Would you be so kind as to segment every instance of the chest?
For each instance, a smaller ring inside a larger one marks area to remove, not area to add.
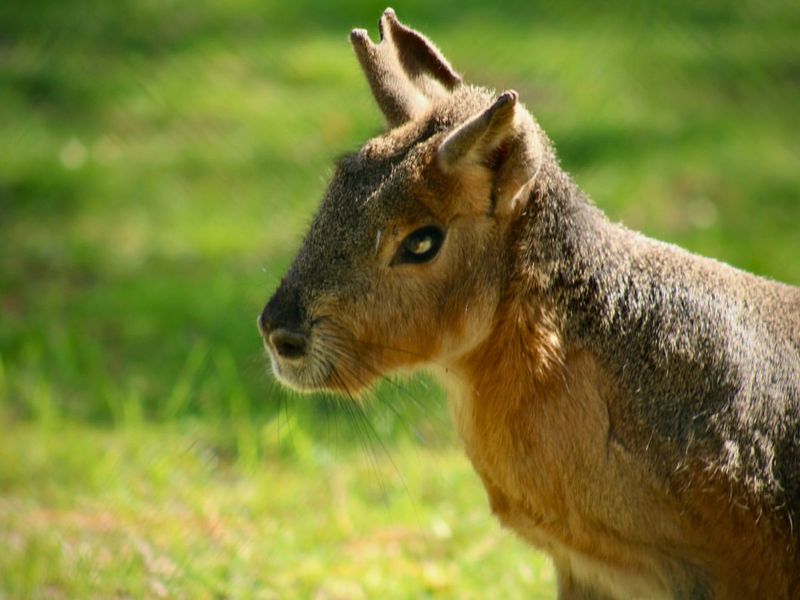
[[[659,597],[663,590],[658,578],[646,564],[651,560],[636,541],[652,522],[652,510],[661,507],[669,516],[660,523],[670,524],[671,508],[656,498],[641,468],[610,436],[609,417],[602,397],[604,390],[602,383],[587,373],[583,378],[567,381],[562,388],[524,397],[494,395],[486,388],[450,384],[449,389],[453,418],[467,455],[484,484],[492,511],[503,524],[531,543],[549,553],[560,570],[565,569],[584,580],[623,596]]]
[[[462,378],[448,381],[447,390],[454,422],[467,455],[489,491],[503,496],[509,503],[527,507],[545,520],[570,519],[570,512],[583,513],[588,505],[595,505],[599,496],[610,496],[623,482],[619,480],[622,473],[610,447],[611,439],[609,417],[604,399],[605,387],[589,364],[578,364],[574,375],[551,386],[526,386],[524,381],[469,381]]]

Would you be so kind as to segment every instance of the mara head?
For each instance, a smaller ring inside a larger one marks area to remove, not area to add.
[[[388,123],[387,131],[339,161],[301,250],[257,321],[278,380],[300,391],[329,390],[355,394],[385,374],[433,364],[445,365],[470,351],[488,335],[510,273],[514,225],[523,213],[531,184],[541,164],[545,139],[512,90],[501,94],[465,84],[436,47],[421,34],[401,24],[389,8],[380,19],[380,43],[374,45],[365,30],[354,30],[349,37],[377,102]]]

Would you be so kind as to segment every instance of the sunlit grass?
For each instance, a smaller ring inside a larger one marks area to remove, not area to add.
[[[335,158],[380,130],[382,123],[345,37],[352,26],[373,26],[384,5],[243,0],[187,2],[10,2],[0,4],[0,452],[0,597],[440,597],[463,598],[553,596],[552,573],[543,558],[517,541],[492,520],[480,484],[461,455],[440,392],[426,380],[381,385],[361,416],[334,400],[289,395],[270,378],[253,321],[284,272],[314,211]],[[498,7],[474,0],[433,3],[414,0],[395,6],[401,18],[430,34],[468,81],[516,90],[556,143],[564,165],[612,219],[770,277],[800,284],[800,183],[798,179],[800,70],[799,4],[694,2],[604,4],[511,2]]]
[[[393,448],[390,456],[378,447],[363,453],[318,443],[292,422],[251,424],[264,456],[258,457],[217,446],[215,432],[204,424],[187,422],[179,426],[133,426],[104,430],[82,426],[17,426],[0,441],[0,554],[0,588],[13,597],[108,597],[119,593],[134,597],[246,597],[291,598],[322,597],[401,597],[482,598],[486,589],[509,598],[541,597],[552,591],[553,571],[544,559],[501,530],[489,515],[484,494],[465,459],[454,449],[426,450],[404,444]]]

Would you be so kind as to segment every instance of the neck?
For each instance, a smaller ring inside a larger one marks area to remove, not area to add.
[[[489,431],[469,431],[476,427],[495,428],[502,423],[512,423],[524,414],[526,419],[536,414],[540,403],[563,392],[565,377],[565,365],[569,352],[564,305],[559,302],[557,290],[565,273],[571,272],[568,258],[572,253],[584,221],[596,219],[606,222],[601,213],[589,203],[570,179],[553,161],[542,169],[532,190],[529,204],[513,235],[512,250],[514,264],[490,332],[482,342],[452,365],[454,374],[449,383],[450,395],[457,397],[454,409],[463,434],[467,439],[474,433],[478,438]],[[469,414],[459,415],[458,410],[466,410]],[[469,427],[463,428],[464,421],[471,423]]]

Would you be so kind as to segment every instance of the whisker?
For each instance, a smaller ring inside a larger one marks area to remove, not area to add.
[[[406,479],[392,457],[390,453],[370,419],[364,407],[360,405],[353,405],[357,415],[361,417],[364,424],[368,429],[366,435],[372,434],[371,439],[378,443],[383,453],[389,461],[398,477],[405,494],[411,502],[416,518],[419,519],[415,499],[410,490]],[[411,432],[411,429],[405,421],[400,413],[389,403],[384,400],[375,392],[377,398],[392,409],[406,428]],[[347,374],[360,383],[357,373],[347,371]],[[334,371],[339,375],[338,371],[342,366],[337,368],[331,363],[329,363]],[[381,483],[382,491],[386,492],[382,481]],[[344,368],[348,370],[349,366],[345,363]]]
[[[371,347],[382,350],[404,354],[418,358],[446,369],[448,368],[442,363],[433,359],[427,355],[410,350],[363,340],[356,340],[352,337],[339,334],[329,329],[323,333],[324,336],[346,342],[353,345],[361,345]]]
[[[331,375],[338,385],[342,387],[345,394],[352,401],[343,405],[350,418],[351,424],[356,427],[359,434],[357,435],[359,442],[367,456],[372,469],[375,474],[382,493],[385,497],[387,489],[381,473],[380,464],[375,449],[372,445],[367,425],[371,425],[352,397],[345,382],[334,365],[330,364],[331,369]],[[388,452],[384,446],[382,447],[388,458]]]
[[[425,404],[408,391],[409,390],[389,377],[383,376],[383,380],[390,385],[401,394],[402,398],[407,400],[418,410],[443,428],[449,430],[449,423],[444,421],[437,415],[431,412],[429,404]],[[396,406],[378,394],[375,389],[377,398],[395,414],[409,433],[414,433],[410,425],[403,416]],[[378,377],[383,375],[379,372],[365,361],[359,361],[358,365]]]
[[[408,487],[406,479],[392,457],[387,447],[383,441],[374,425],[371,421],[364,407],[359,404],[354,404],[355,413],[362,422],[365,427],[366,434],[371,441],[377,442],[382,452],[389,462],[397,475],[401,485],[409,499],[413,502],[413,498]],[[386,493],[387,491],[384,486],[384,482],[381,482],[382,492]],[[357,380],[359,378],[353,377]]]
[[[463,384],[475,390],[469,381],[457,373],[452,371],[449,367],[440,361],[434,360],[427,356],[410,350],[404,349],[362,340],[356,340],[351,336],[337,332],[338,327],[328,327],[320,330],[320,336],[324,339],[347,344],[347,348],[361,346],[369,347],[384,351],[395,352],[405,354],[419,358],[442,369]],[[318,321],[335,324],[330,318],[322,318]]]
[[[436,422],[438,427],[449,430],[450,424],[439,416],[431,413],[431,406],[421,401],[412,394],[405,387],[379,371],[351,350],[354,348],[341,345],[345,338],[330,338],[333,343],[329,343],[326,349],[342,364],[356,363],[359,367],[384,380],[395,389],[419,411]],[[412,431],[395,406],[382,398],[384,404],[390,407],[401,420],[409,431]],[[347,372],[354,375],[351,366]]]

